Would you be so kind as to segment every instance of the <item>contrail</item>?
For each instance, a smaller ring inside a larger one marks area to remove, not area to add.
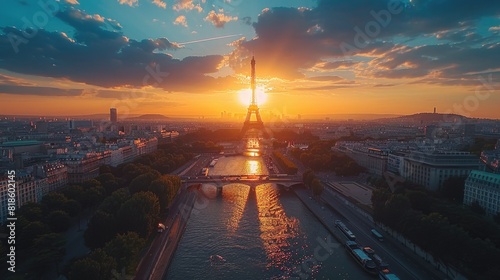
[[[216,37],[208,38],[197,40],[191,41],[180,43],[177,44],[179,45],[184,45],[196,43],[202,42],[215,40],[227,38],[238,36],[240,36],[243,34],[235,34],[233,35],[229,35]]]

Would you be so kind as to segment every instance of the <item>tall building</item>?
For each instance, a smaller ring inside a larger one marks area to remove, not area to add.
[[[255,65],[256,63],[254,57],[252,57],[251,64],[251,87],[252,93],[251,102],[248,108],[247,114],[242,131],[242,135],[244,136],[250,133],[257,134],[261,133],[265,135],[266,134],[264,130],[264,125],[259,112],[259,108],[256,101],[256,78]],[[255,115],[255,119],[252,119],[252,115]]]
[[[480,206],[484,208],[487,214],[494,215],[500,212],[500,174],[495,174],[482,171],[472,171],[469,175],[465,182],[464,197],[464,204],[470,205],[474,202],[478,202]]]
[[[471,171],[480,169],[480,162],[478,157],[467,152],[437,151],[431,153],[427,152],[418,152],[414,151],[404,158],[403,171],[402,177],[413,183],[424,186],[433,191],[439,190],[445,180],[451,177],[467,177]]]
[[[110,108],[110,120],[112,123],[116,123],[117,121],[117,109],[115,108]]]

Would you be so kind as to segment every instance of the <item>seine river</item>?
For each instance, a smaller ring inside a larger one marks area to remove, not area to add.
[[[254,279],[371,279],[351,258],[343,247],[335,248],[329,256],[321,245],[326,243],[327,238],[336,241],[323,226],[292,192],[280,189],[272,184],[265,184],[252,188],[246,185],[236,183],[224,186],[222,194],[217,195],[215,186],[207,184],[201,188],[197,205],[191,216],[184,234],[170,266],[166,279],[229,279],[233,280]],[[263,159],[259,157],[234,156],[221,158],[215,167],[210,169],[210,174],[217,175],[246,174],[267,174]],[[328,256],[317,262],[314,256],[315,249],[323,256]]]

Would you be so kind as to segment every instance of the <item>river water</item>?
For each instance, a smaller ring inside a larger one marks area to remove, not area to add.
[[[323,226],[295,195],[292,191],[283,190],[272,184],[264,184],[254,187],[236,183],[224,186],[222,193],[218,195],[214,185],[203,185],[199,194],[199,200],[191,215],[184,234],[170,266],[166,279],[277,279],[372,279],[355,263],[342,246],[333,248],[328,254],[324,246],[329,240],[336,241]],[[262,159],[258,157],[223,157],[211,171],[213,175],[247,174],[265,174],[267,170]]]

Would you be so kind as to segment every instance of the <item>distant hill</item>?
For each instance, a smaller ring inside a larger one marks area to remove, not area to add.
[[[320,120],[324,120],[327,118],[331,120],[374,120],[388,118],[393,118],[401,116],[402,115],[396,114],[334,114],[322,115],[324,114],[318,115],[313,114],[309,115],[305,115],[302,117],[306,120],[313,120],[311,121]]]
[[[403,122],[411,122],[424,124],[441,123],[464,122],[466,122],[471,119],[462,115],[454,114],[428,113],[418,113],[416,114],[402,116],[394,118],[385,119],[386,121]]]
[[[130,118],[127,119],[130,120],[163,120],[170,119],[170,118],[165,116],[161,114],[145,114],[136,117]]]

